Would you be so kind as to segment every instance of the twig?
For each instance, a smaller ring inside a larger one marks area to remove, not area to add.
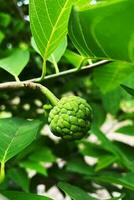
[[[16,81],[11,82],[1,83],[0,86],[0,90],[9,89],[16,89],[28,87],[27,88],[35,89],[40,88],[39,86],[40,84],[34,82],[39,82],[40,78],[35,78],[37,79],[32,79],[24,81],[18,82],[14,82]],[[79,71],[75,68],[76,69],[71,69],[63,72],[57,73],[59,74],[53,74],[45,77],[43,81],[51,79],[56,78],[67,75],[81,71],[88,70],[94,67],[101,66],[101,65],[109,63],[111,61],[104,60],[102,61],[100,61],[96,63],[92,64],[91,65],[82,67]]]

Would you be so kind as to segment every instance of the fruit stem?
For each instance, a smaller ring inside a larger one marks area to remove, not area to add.
[[[5,177],[5,163],[3,162],[1,163],[0,172],[0,183],[2,183],[4,181]]]
[[[38,84],[39,87],[42,93],[46,95],[46,96],[50,101],[53,106],[57,105],[57,104],[59,100],[49,89],[44,86],[40,84]]]

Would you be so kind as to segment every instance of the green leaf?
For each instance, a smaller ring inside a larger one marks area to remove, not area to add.
[[[117,88],[113,90],[109,92],[108,92],[104,95],[102,97],[103,105],[106,111],[112,114],[112,115],[116,115],[119,110],[120,106],[121,96],[121,92],[120,88]]]
[[[122,152],[120,148],[117,147],[119,146],[117,146],[108,139],[103,132],[96,127],[92,127],[92,128],[91,132],[97,136],[100,141],[103,148],[108,151],[114,154],[117,158],[120,163],[124,166],[131,171],[134,171],[134,162],[133,164],[132,160],[129,159],[126,154]]]
[[[37,195],[29,193],[26,193],[14,191],[1,191],[1,195],[2,194],[6,197],[10,199],[8,200],[22,200],[26,199],[27,200],[53,200],[51,198],[44,196]]]
[[[21,161],[20,166],[26,169],[29,169],[33,170],[37,173],[41,174],[45,176],[47,176],[47,171],[45,167],[44,166],[43,167],[41,163],[32,161],[30,160],[26,160],[22,162]]]
[[[42,125],[42,121],[38,120],[29,121],[27,120],[16,118],[9,118],[5,119],[0,119],[0,128],[1,132],[0,143],[0,162],[4,163],[17,154],[30,144],[33,140],[35,140],[40,129]]]
[[[80,152],[83,156],[87,156],[85,155],[93,157],[98,158],[102,156],[108,152],[102,148],[104,147],[99,145],[98,145],[94,143],[92,143],[88,141],[82,141],[78,144],[78,148]]]
[[[131,189],[129,190],[134,190],[134,173],[127,173],[123,175],[122,175],[118,173],[108,172],[104,172],[98,175],[98,176],[94,178],[95,180],[107,183],[118,184],[124,186],[126,188]]]
[[[98,171],[103,169],[114,163],[117,159],[115,155],[103,155],[105,156],[101,156],[98,161],[96,166],[95,170]]]
[[[5,58],[1,59],[0,60],[0,67],[2,68],[14,76],[18,76],[22,71],[27,64],[29,60],[29,51],[27,50],[17,49],[13,51],[11,55]]]
[[[133,136],[134,134],[134,125],[129,125],[122,127],[116,130],[116,132],[121,133],[128,135],[129,135]]]
[[[81,199],[86,200],[95,200],[97,199],[90,196],[90,195],[83,190],[78,187],[72,185],[67,183],[61,182],[59,184],[58,182],[58,187],[61,189],[67,194],[72,198],[70,199],[77,200],[83,200]]]
[[[75,159],[68,161],[66,170],[67,169],[69,171],[77,173],[86,175],[90,175],[94,174],[93,169],[93,168],[87,165],[83,160],[79,159]]]
[[[124,88],[128,94],[132,95],[133,97],[134,95],[134,89],[129,87],[122,84],[121,83],[122,88]]]
[[[58,46],[59,44],[67,34],[67,29],[69,17],[72,5],[72,0],[59,0],[61,1],[53,0],[30,0],[30,18],[31,30],[36,43],[39,50],[44,60],[46,61],[51,55]]]
[[[52,152],[51,149],[45,146],[44,147],[40,147],[40,149],[36,149],[36,152],[32,152],[34,153],[30,155],[29,158],[31,160],[37,162],[47,162],[48,164],[48,162],[52,163],[52,162],[56,161],[56,158]]]
[[[24,190],[22,191],[28,192],[29,190],[29,180],[27,175],[25,171],[19,168],[14,169],[16,168],[13,168],[9,169],[7,173],[8,173],[8,175],[12,181],[22,188]]]
[[[130,62],[134,62],[134,28],[133,24],[134,12],[133,13],[134,1],[132,0],[117,0],[115,1],[102,1],[94,5],[89,4],[84,8],[80,9],[79,10],[77,6],[72,12],[69,24],[69,31],[70,37],[76,48],[83,54],[90,57],[106,59],[121,60]]]
[[[131,76],[131,74],[134,70],[133,66],[130,64],[129,64],[122,62],[111,62],[113,63],[109,63],[95,69],[94,68],[93,75],[94,83],[98,86],[102,93],[105,94],[110,91],[112,91],[118,87],[121,86],[119,85],[129,77],[127,76]]]
[[[67,47],[67,38],[65,37],[60,43],[58,46],[48,59],[52,64],[55,60],[56,63],[58,63],[65,52],[65,51]]]
[[[84,62],[85,60],[86,62],[87,58],[76,53],[68,49],[65,51],[64,57],[67,61],[67,62],[71,64],[75,67],[79,69],[82,65]]]
[[[98,104],[95,102],[91,104],[92,109],[93,113],[93,122],[92,122],[95,126],[100,127],[104,122],[106,117],[106,113],[103,107],[101,106],[103,105]]]

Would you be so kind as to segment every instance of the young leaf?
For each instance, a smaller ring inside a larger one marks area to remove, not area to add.
[[[21,192],[15,191],[1,191],[1,195],[2,194],[6,197],[10,199],[8,200],[25,200],[23,199],[30,200],[54,200],[50,198],[45,196],[39,196],[34,194]]]
[[[58,184],[58,187],[64,191],[64,192],[70,196],[72,200],[83,200],[81,199],[86,200],[97,200],[97,199],[91,196],[83,190],[78,187],[72,185],[67,183],[61,182]]]
[[[133,96],[134,96],[134,89],[129,87],[122,84],[121,83],[122,88],[126,90],[127,93]]]
[[[133,46],[134,36],[133,37],[134,29],[133,22],[134,14],[133,10],[134,4],[134,0],[125,0],[123,1],[119,0],[116,1],[102,1],[93,5],[90,4],[80,10],[76,7],[72,12],[69,24],[69,34],[71,39],[78,51],[87,56],[95,57],[104,59],[104,58],[108,59],[128,61],[129,62],[134,62],[134,44]]]
[[[11,55],[5,58],[1,59],[0,60],[0,67],[2,68],[14,76],[18,76],[22,71],[27,64],[29,60],[29,51],[27,50],[17,49],[13,51]]]
[[[49,58],[59,44],[65,37],[67,33],[67,29],[69,17],[72,5],[72,0],[59,0],[61,1],[53,0],[30,0],[30,18],[31,30],[36,43],[39,50],[42,56],[45,61]]]
[[[23,119],[15,118],[9,118],[5,119],[0,119],[0,128],[1,132],[0,143],[0,162],[3,163],[4,163],[17,154],[30,144],[34,139],[36,139],[37,134],[39,131],[42,125],[42,121],[38,120],[28,121]]]

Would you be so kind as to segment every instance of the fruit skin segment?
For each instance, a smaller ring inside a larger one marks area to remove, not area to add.
[[[64,97],[60,100],[59,101],[55,107],[50,111],[48,120],[50,124],[50,128],[52,132],[55,136],[62,137],[62,138],[71,140],[76,139],[80,139],[86,136],[87,136],[89,130],[90,130],[92,118],[92,110],[90,106],[85,99],[82,98],[77,96],[67,96],[69,97]]]

